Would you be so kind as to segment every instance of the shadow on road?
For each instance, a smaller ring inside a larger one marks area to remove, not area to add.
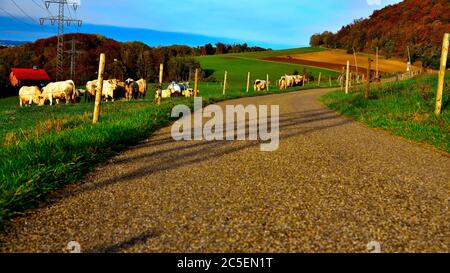
[[[110,245],[100,246],[94,248],[90,250],[84,251],[87,253],[120,253],[132,248],[134,246],[146,243],[150,239],[159,237],[160,234],[161,233],[155,230],[150,230],[139,235],[119,243]]]
[[[172,138],[169,130],[165,130],[154,135],[148,142],[135,148],[136,155],[113,159],[109,164],[120,164],[124,166],[138,166],[135,168],[131,168],[124,173],[115,175],[111,178],[82,185],[68,195],[75,195],[80,193],[93,191],[113,185],[122,182],[141,178],[159,172],[181,168],[190,166],[213,158],[217,158],[246,149],[258,148],[264,142],[258,141],[189,141],[175,142]],[[301,135],[311,134],[319,131],[346,125],[352,121],[344,119],[334,112],[326,109],[310,111],[303,111],[292,113],[288,113],[280,115],[280,135],[281,147],[284,140]]]

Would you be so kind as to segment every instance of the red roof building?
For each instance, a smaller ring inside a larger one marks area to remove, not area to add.
[[[17,87],[17,86],[32,85],[38,85],[43,83],[47,83],[51,80],[47,73],[44,69],[15,68],[11,68],[10,79],[10,81],[11,85]]]

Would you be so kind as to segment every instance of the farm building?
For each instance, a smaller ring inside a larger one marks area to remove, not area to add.
[[[23,86],[32,86],[45,84],[50,82],[50,78],[47,73],[44,69],[28,68],[11,68],[10,78],[10,82],[12,86],[16,87]]]

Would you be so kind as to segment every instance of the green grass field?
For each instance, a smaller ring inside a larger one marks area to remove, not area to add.
[[[155,85],[150,85],[150,91],[145,101],[102,103],[101,123],[95,126],[91,124],[93,108],[93,104],[84,102],[74,105],[67,105],[20,108],[17,97],[0,99],[0,185],[0,225],[9,219],[37,205],[38,201],[44,200],[47,194],[68,184],[78,182],[99,163],[146,138],[159,128],[168,125],[173,119],[169,116],[174,105],[182,103],[193,108],[193,99],[179,98],[164,100],[160,107],[153,103]],[[267,92],[256,93],[251,89],[249,93],[245,92],[247,70],[251,71],[255,77],[261,77],[269,73],[275,78],[287,73],[291,74],[296,67],[282,64],[243,59],[229,59],[223,56],[200,58],[204,69],[214,70],[214,75],[218,77],[226,68],[229,72],[227,95],[223,96],[222,82],[199,82],[200,95],[204,98],[204,105],[227,99],[268,94]],[[316,88],[316,82],[301,88],[293,88],[287,91]],[[280,93],[276,86],[272,86],[270,93]],[[323,71],[324,75],[328,75],[329,71]],[[327,81],[323,86],[329,86]],[[321,70],[317,69],[313,73]]]
[[[382,128],[396,135],[401,136],[416,141],[430,144],[443,151],[450,152],[450,111],[449,106],[450,100],[447,92],[444,98],[444,109],[442,114],[439,118],[434,115],[434,110],[436,98],[435,94],[437,86],[437,75],[424,75],[407,81],[387,83],[377,86],[372,84],[371,93],[371,100],[365,100],[363,96],[363,90],[360,88],[354,90],[351,94],[347,95],[340,91],[336,92],[330,93],[322,97],[322,102],[331,108],[345,115],[353,118],[373,128]],[[446,91],[450,85],[450,76],[446,76]]]
[[[204,71],[210,76],[214,78],[219,82],[223,82],[225,71],[228,71],[228,85],[230,90],[241,92],[246,90],[247,74],[251,72],[251,89],[256,79],[266,80],[268,73],[272,88],[277,88],[276,83],[284,74],[292,75],[295,70],[301,74],[305,69],[310,72],[316,80],[321,72],[322,76],[321,86],[329,86],[329,75],[334,79],[338,76],[337,72],[325,69],[284,63],[272,62],[261,60],[259,58],[284,55],[289,53],[292,54],[299,54],[323,50],[316,48],[301,48],[299,49],[259,52],[219,55],[206,56],[198,57]],[[207,85],[209,86],[201,85],[199,89],[213,92],[221,89],[219,85],[211,88],[212,84]],[[311,86],[316,85],[318,83],[311,83]]]

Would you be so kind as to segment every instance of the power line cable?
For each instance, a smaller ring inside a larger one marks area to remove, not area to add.
[[[37,6],[43,10],[47,12],[50,17],[53,17],[53,15],[49,9],[45,8],[46,6],[45,0],[42,0],[42,5],[35,1],[37,0],[32,0],[33,3]],[[55,26],[53,25],[51,25],[51,30],[52,28],[53,33],[50,32],[46,30],[44,30],[44,28],[42,24],[39,25],[41,25],[41,29],[45,32],[49,34],[53,34],[57,31],[55,31]]]
[[[35,27],[26,21],[20,19],[10,13],[1,7],[0,6],[0,10],[1,10],[10,17],[20,23],[26,24],[27,25]]]
[[[44,9],[41,5],[36,2],[36,0],[32,0],[33,3],[36,4],[39,8]]]
[[[45,8],[42,8],[51,16],[53,16],[53,14],[51,13],[49,9]],[[46,3],[45,0],[42,0],[42,2],[44,6],[45,7],[46,7]]]
[[[32,21],[34,22],[32,23],[38,23],[38,22],[24,11],[15,1],[16,0],[11,0],[12,3],[27,17]]]
[[[51,17],[52,15],[49,10],[48,10],[42,6],[37,2],[35,1],[37,0],[32,0],[33,3],[38,7],[43,10],[47,11],[47,12]],[[42,31],[44,33],[52,35],[52,33],[45,29],[43,25],[39,24]],[[43,0],[43,3],[45,7],[45,0]],[[52,28],[53,30],[54,32],[54,28]]]

